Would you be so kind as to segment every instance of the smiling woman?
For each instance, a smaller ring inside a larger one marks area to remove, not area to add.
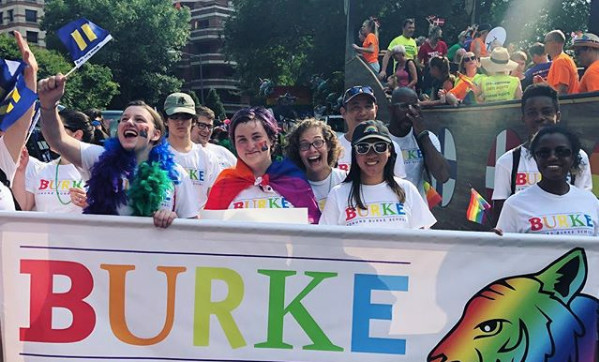
[[[349,174],[345,181],[332,189],[328,196],[320,224],[325,224],[370,227],[379,227],[410,229],[430,228],[436,221],[415,186],[409,181],[395,177],[393,167],[397,156],[389,132],[381,121],[366,121],[357,126],[352,137],[352,162]]]
[[[65,158],[84,171],[89,178],[87,200],[88,206],[83,212],[90,214],[152,216],[157,227],[168,227],[176,217],[195,218],[199,211],[195,194],[188,176],[184,170],[173,161],[173,156],[164,140],[165,128],[162,118],[157,112],[142,101],[131,102],[123,112],[118,126],[117,137],[106,140],[103,147],[85,143],[68,136],[58,115],[57,108],[58,102],[64,93],[67,78],[61,74],[40,81],[38,88],[42,117],[42,131],[47,142]]]
[[[224,170],[218,177],[210,193],[205,209],[219,210],[224,209],[257,208],[307,208],[310,222],[317,224],[320,214],[316,200],[303,171],[287,159],[273,162],[271,158],[278,131],[277,123],[272,114],[263,107],[254,107],[240,110],[232,117],[229,129],[229,136],[234,144],[239,158],[235,167]]]
[[[569,184],[568,177],[571,172],[580,168],[582,159],[580,155],[581,145],[578,137],[569,131],[558,126],[548,126],[541,129],[532,140],[530,149],[542,178],[538,183],[508,198],[505,202],[498,221],[497,228],[504,232],[521,233],[533,233],[563,235],[598,236],[599,220],[599,201],[592,193]]]

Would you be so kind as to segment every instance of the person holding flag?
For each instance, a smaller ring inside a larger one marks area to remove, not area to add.
[[[24,63],[24,66],[9,67],[10,61],[2,61],[1,87],[2,99],[0,106],[0,129],[4,132],[0,138],[0,211],[13,211],[20,209],[10,190],[10,186],[16,172],[22,150],[25,144],[28,132],[34,112],[34,105],[36,97],[38,64],[26,41],[19,32],[13,32]],[[11,62],[13,64],[18,62]]]
[[[165,140],[165,124],[160,114],[142,101],[131,102],[122,114],[118,127],[116,138],[107,139],[103,147],[79,141],[67,135],[57,110],[58,102],[64,94],[67,79],[62,73],[40,81],[38,86],[42,119],[42,131],[48,144],[66,159],[90,175],[88,184],[87,203],[84,213],[90,214],[152,216],[157,227],[167,228],[176,217],[197,218],[199,207],[196,195],[189,177],[183,168],[176,164]]]
[[[478,85],[484,76],[484,75],[478,73],[479,67],[479,62],[475,54],[471,52],[467,52],[462,58],[459,64],[459,69],[454,86],[446,95],[447,102],[450,104],[455,105],[461,102],[468,104],[472,104],[476,103],[476,98],[475,94],[480,94],[482,91]]]
[[[405,179],[401,179],[395,176],[393,166],[397,157],[388,129],[381,121],[371,120],[359,124],[353,132],[352,143],[352,161],[350,171],[345,181],[332,189],[328,196],[319,224],[328,225],[343,225],[375,228],[418,229],[430,228],[436,220],[413,184]]]

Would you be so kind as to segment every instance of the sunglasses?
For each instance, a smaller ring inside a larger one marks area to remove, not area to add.
[[[375,143],[359,143],[354,146],[354,148],[357,154],[363,155],[369,153],[370,149],[373,148],[375,152],[379,154],[383,153],[387,151],[390,145],[386,142],[377,142]]]
[[[582,52],[587,50],[587,47],[577,47],[574,49],[574,53],[576,57],[577,56],[581,54]]]
[[[343,100],[345,104],[346,100],[358,94],[364,93],[373,95],[374,94],[373,89],[369,86],[354,86],[349,89],[348,88],[344,94]]]
[[[213,125],[200,122],[195,123],[195,124],[199,129],[204,130],[208,129],[209,130],[213,129],[214,126]]]
[[[325,143],[325,141],[321,139],[317,139],[312,142],[302,142],[299,144],[299,148],[301,151],[305,151],[309,150],[312,145],[315,149],[319,149],[323,147]]]
[[[567,148],[559,147],[555,149],[546,148],[542,148],[535,152],[534,155],[538,158],[544,159],[548,159],[551,155],[553,153],[556,157],[560,158],[564,158],[571,157],[573,153],[572,150],[571,150]]]
[[[476,56],[472,56],[468,57],[464,57],[463,59],[463,62],[466,62],[464,63],[474,61],[477,59]]]

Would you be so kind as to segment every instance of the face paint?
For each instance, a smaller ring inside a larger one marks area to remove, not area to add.
[[[147,139],[148,138],[148,134],[146,130],[142,129],[141,131],[140,129],[139,136]]]
[[[268,150],[269,148],[266,141],[262,141],[264,142],[261,142],[259,146],[261,151],[264,152]]]

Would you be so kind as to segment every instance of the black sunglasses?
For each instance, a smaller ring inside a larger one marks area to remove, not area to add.
[[[389,143],[381,141],[382,142],[370,143],[359,143],[354,146],[354,148],[357,154],[363,155],[368,153],[369,152],[371,148],[373,148],[375,152],[379,154],[383,153],[387,151],[389,146]]]
[[[478,58],[476,56],[472,56],[470,57],[466,57],[462,58],[463,60],[463,62],[467,62],[474,61]]]
[[[538,158],[544,159],[548,159],[551,155],[553,152],[557,158],[564,158],[571,157],[573,153],[572,150],[571,150],[567,148],[559,147],[555,149],[546,148],[542,148],[535,152],[534,155]]]

